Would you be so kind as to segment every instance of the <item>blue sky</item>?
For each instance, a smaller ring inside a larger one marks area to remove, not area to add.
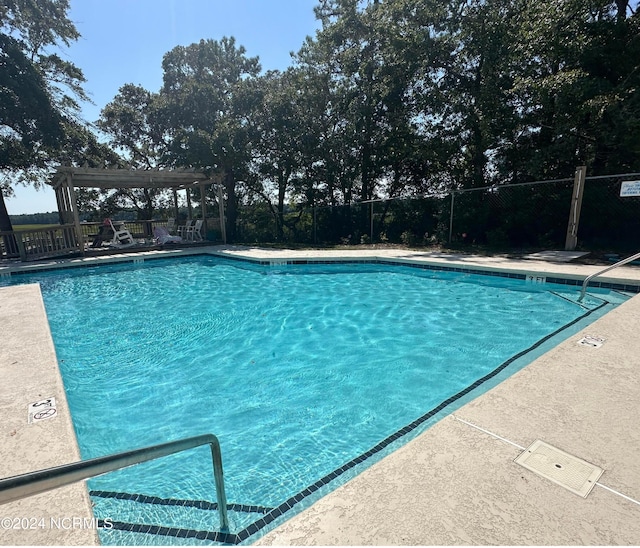
[[[140,85],[151,91],[158,91],[162,83],[162,56],[177,45],[188,45],[203,39],[220,39],[224,36],[234,36],[237,44],[246,47],[248,57],[259,56],[263,71],[274,69],[285,70],[291,63],[290,51],[297,52],[308,34],[312,36],[319,27],[312,11],[318,0],[71,0],[70,18],[82,36],[78,41],[58,53],[81,69],[87,81],[85,88],[95,105],[83,104],[82,114],[87,121],[96,121],[101,110],[117,93],[119,88],[126,83]],[[44,212],[57,210],[54,193],[48,188],[43,191],[17,186],[15,198],[6,199],[9,214]]]

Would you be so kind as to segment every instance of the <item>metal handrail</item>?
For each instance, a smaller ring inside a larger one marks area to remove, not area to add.
[[[50,468],[7,478],[0,480],[0,505],[64,486],[72,483],[159,458],[204,445],[209,445],[211,449],[218,507],[220,515],[221,532],[229,533],[229,526],[220,447],[218,439],[211,433],[170,442]]]
[[[589,276],[584,280],[578,302],[582,302],[584,298],[589,281],[595,277],[599,276],[617,267],[628,263],[632,261],[640,258],[640,252],[627,258],[617,262],[609,267],[608,267]]]

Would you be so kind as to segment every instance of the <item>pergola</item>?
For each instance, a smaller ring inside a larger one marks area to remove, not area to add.
[[[173,191],[174,203],[177,217],[177,191],[186,189],[189,208],[191,208],[189,190],[197,188],[200,190],[202,214],[206,234],[206,187],[210,185],[216,185],[217,189],[220,213],[220,222],[223,242],[226,243],[226,233],[224,219],[224,207],[221,180],[221,176],[209,177],[203,173],[193,170],[177,170],[161,169],[141,170],[86,168],[66,167],[62,166],[56,171],[48,182],[54,189],[62,224],[71,224],[75,225],[78,241],[82,241],[79,213],[75,189],[80,188],[115,189],[169,189]]]

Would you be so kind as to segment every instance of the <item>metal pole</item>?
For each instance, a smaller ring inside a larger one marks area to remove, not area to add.
[[[640,259],[640,253],[637,253],[622,260],[602,270],[588,276],[583,282],[580,295],[577,302],[582,302],[585,296],[588,284],[593,278],[601,275],[619,266],[621,266],[638,259]]]
[[[371,219],[370,224],[371,224],[370,231],[370,243],[373,243],[374,225],[374,213],[373,200],[370,205],[370,215]]]
[[[317,245],[317,209],[315,203],[313,206],[313,215],[314,235],[314,245]]]
[[[220,446],[216,438],[215,442],[209,443],[212,457],[213,464],[214,480],[219,511],[220,515],[221,529],[222,532],[229,532],[229,524],[227,510],[227,503],[224,484],[222,461]]]
[[[223,481],[223,473],[221,453],[218,439],[212,434],[203,435],[97,458],[86,460],[7,478],[0,480],[0,504],[11,502],[110,472],[173,454],[207,444],[210,446],[212,455],[219,513],[222,532],[229,532],[226,496]]]
[[[451,244],[452,240],[453,221],[454,211],[454,207],[455,191],[452,191],[451,194],[450,218],[449,229],[449,234],[448,243]]]

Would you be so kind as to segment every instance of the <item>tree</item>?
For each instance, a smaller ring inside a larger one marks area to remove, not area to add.
[[[514,121],[511,137],[506,139],[500,160],[499,170],[516,180],[564,177],[572,173],[576,165],[585,164],[591,174],[611,173],[640,168],[638,153],[640,149],[637,131],[640,112],[637,98],[639,41],[638,14],[631,16],[630,2],[567,0],[545,0],[536,3],[514,2],[518,9],[513,19],[516,32],[509,54],[512,59],[513,85],[508,101],[514,105]]]
[[[148,91],[142,87],[131,84],[125,84],[119,90],[118,94],[101,110],[100,117],[96,124],[108,137],[110,146],[119,151],[133,168],[140,169],[148,169],[158,167],[163,156],[167,153],[168,141],[169,137],[166,130],[159,124],[158,116],[159,104],[159,95]]]
[[[385,100],[387,89],[381,75],[381,29],[377,26],[379,2],[375,1],[364,6],[357,0],[324,0],[315,8],[316,16],[324,26],[318,34],[315,42],[308,42],[300,53],[298,58],[319,70],[323,65],[331,77],[330,83],[336,102],[334,106],[344,121],[343,132],[344,140],[341,144],[344,159],[352,172],[349,186],[345,187],[345,203],[351,203],[354,193],[362,200],[372,199],[376,182],[381,172],[380,154],[385,132]]]
[[[249,189],[263,198],[274,217],[276,228],[276,238],[281,241],[284,237],[285,217],[285,199],[304,194],[303,187],[304,158],[311,152],[317,154],[317,140],[313,136],[314,125],[312,119],[309,115],[310,97],[305,74],[300,69],[290,68],[286,72],[270,71],[256,82],[256,86],[262,98],[251,118],[254,158],[252,165],[254,172]]]
[[[233,241],[236,230],[237,208],[236,183],[246,175],[251,157],[249,146],[250,136],[248,119],[258,97],[250,81],[260,73],[261,68],[257,57],[247,57],[245,47],[236,46],[235,39],[224,37],[221,41],[204,40],[186,47],[178,46],[166,54],[163,59],[163,86],[160,93],[163,123],[172,138],[167,159],[172,165],[202,169],[211,174],[218,174],[222,177],[227,195],[227,239]]]
[[[160,167],[162,158],[168,153],[169,133],[159,122],[159,94],[149,92],[140,86],[126,84],[120,88],[114,99],[102,109],[97,125],[109,138],[109,144],[115,149],[121,152],[129,167],[136,169],[148,169]],[[167,194],[167,190],[157,189],[121,189],[109,194],[107,200],[109,207],[126,207],[131,206],[137,211],[139,219],[151,219],[156,208],[162,206]]]
[[[73,64],[47,51],[50,46],[67,46],[80,35],[67,16],[69,0],[6,0],[0,7],[0,169],[4,175],[0,195],[0,230],[12,230],[3,195],[11,193],[11,185],[17,182],[33,182],[62,160],[76,160],[87,153],[98,161],[96,155],[102,156],[101,161],[112,161],[114,157],[103,147],[99,146],[95,139],[77,119],[78,101],[87,99],[82,87],[84,79],[81,71]]]
[[[426,178],[425,167],[431,157],[421,130],[423,114],[417,102],[433,49],[433,38],[423,29],[426,9],[416,9],[416,2],[394,1],[323,0],[315,10],[323,26],[314,39],[307,39],[297,57],[301,69],[305,69],[307,77],[322,83],[312,86],[316,106],[324,101],[324,113],[316,113],[316,119],[324,121],[324,127],[318,127],[317,133],[323,137],[315,156],[314,174],[325,186],[327,203],[333,205],[364,201],[383,196],[396,196],[408,193],[423,185]],[[334,226],[343,225],[342,236],[368,231],[370,208],[360,208],[359,227],[353,227],[351,215],[346,209],[331,211]],[[429,7],[437,7],[437,3],[429,3]]]

